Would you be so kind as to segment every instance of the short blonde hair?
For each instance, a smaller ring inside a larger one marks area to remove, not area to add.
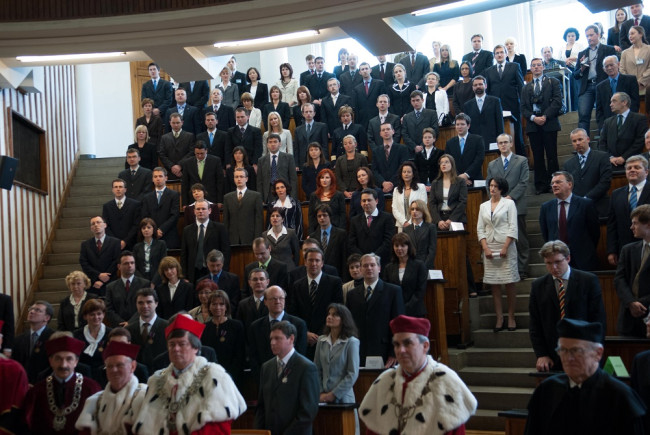
[[[68,274],[65,278],[66,286],[69,287],[74,281],[81,280],[84,284],[84,289],[86,290],[90,288],[91,282],[88,276],[84,272],[76,270]]]
[[[135,128],[134,135],[134,142],[138,143],[137,142],[137,134],[141,131],[145,131],[147,134],[146,139],[148,142],[150,138],[147,127],[144,125],[139,125]]]

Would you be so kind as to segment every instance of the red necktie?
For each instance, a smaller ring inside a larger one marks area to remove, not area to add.
[[[384,66],[382,63],[380,66],[380,79],[383,80],[384,80],[385,76]]]
[[[367,96],[369,92],[369,85],[368,81],[366,81],[364,82],[365,88],[365,92]]]
[[[566,209],[565,207],[566,201],[560,201],[559,225],[559,239],[568,244],[567,222]]]
[[[102,244],[101,240],[97,240],[97,249],[100,254],[102,248]]]
[[[370,227],[372,222],[373,216],[371,215],[367,217],[367,223],[368,227]]]
[[[127,293],[129,292],[130,288],[130,280],[127,279],[125,283],[125,288]]]
[[[633,25],[638,26],[639,26],[639,19],[637,18],[635,18],[635,24]]]

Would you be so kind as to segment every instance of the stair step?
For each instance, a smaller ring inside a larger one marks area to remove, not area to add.
[[[111,195],[94,195],[90,196],[82,196],[68,197],[65,204],[69,207],[86,207],[86,216],[88,216],[88,206],[95,206],[99,208],[99,213],[101,213],[101,206],[113,198],[115,198]]]
[[[52,249],[54,254],[65,253],[75,253],[79,256],[80,249],[80,245],[83,240],[67,240],[65,241],[54,241],[52,244]]]
[[[90,216],[94,216],[101,215],[102,207],[103,203],[99,204],[91,205],[84,204],[73,206],[70,204],[63,208],[62,213],[62,218],[84,218],[86,221],[86,226],[90,228]]]
[[[57,304],[65,298],[70,296],[70,291],[66,289],[65,281],[61,279],[56,280],[58,283],[58,291],[42,291],[42,288],[36,295],[36,300],[45,300],[53,304]]]
[[[123,170],[123,166],[100,166],[102,165],[94,167],[79,167],[76,172],[76,175],[80,177],[101,176],[111,177],[115,177]]]
[[[526,348],[531,346],[529,334],[529,330],[519,328],[515,331],[507,331],[507,330],[496,333],[491,329],[480,329],[473,331],[472,335],[476,346],[484,348],[500,348],[505,347]],[[507,322],[505,318],[503,322]]]
[[[477,399],[482,409],[503,410],[509,410],[515,408],[520,409],[526,407],[534,389],[535,388],[513,387],[491,386],[479,386],[467,385]]]
[[[72,240],[81,240],[92,237],[92,233],[88,227],[83,227],[79,228],[72,228],[64,229],[60,228],[55,231],[55,240],[61,241]]]
[[[476,413],[468,421],[465,426],[467,430],[484,431],[498,431],[503,433],[505,429],[505,418],[498,416],[499,410],[477,409]]]
[[[79,255],[78,251],[73,253],[67,253],[49,254],[47,257],[47,264],[52,266],[59,265],[63,265],[78,264],[79,259]]]
[[[106,186],[106,181],[110,178],[115,178],[110,176],[75,176],[72,182],[72,187],[81,186]]]
[[[69,193],[69,198],[75,198],[73,197],[83,196],[104,195],[111,192],[111,182],[114,177],[109,177],[110,179],[100,185],[75,185],[71,186]]]
[[[59,229],[64,229],[83,228],[89,231],[89,218],[85,216],[83,217],[65,217],[59,221]]]
[[[529,308],[529,299],[530,287],[528,287],[528,293],[524,294],[517,294],[516,299],[515,308],[515,312],[527,313]],[[479,296],[479,309],[481,313],[494,313],[494,303],[492,295],[487,296]],[[502,297],[502,305],[506,308],[507,300],[504,294]]]
[[[541,247],[545,242],[541,233],[530,233],[529,231],[528,236],[529,245],[535,247]]]
[[[529,273],[533,276],[538,276],[536,277],[542,276],[547,273],[546,267],[544,263],[529,263]]]
[[[471,347],[466,350],[467,366],[470,367],[529,367],[534,370],[536,362],[536,358],[532,348],[487,348]]]
[[[492,330],[496,323],[496,313],[484,313],[480,315],[478,328],[481,329]],[[524,329],[528,328],[530,324],[530,319],[528,309],[524,312],[516,312],[515,315],[517,327]]]
[[[119,166],[123,167],[125,161],[125,157],[105,157],[107,158],[81,159],[79,161],[79,167],[91,167],[114,166]]]
[[[467,367],[458,371],[458,374],[467,385],[484,386],[492,386],[497,385],[507,387],[516,387],[535,388],[537,384],[537,378],[530,376],[530,373],[536,369],[518,368],[490,367]]]
[[[81,268],[78,262],[73,264],[53,265],[48,265],[44,266],[43,275],[44,279],[63,279],[71,272],[75,270],[80,270]]]

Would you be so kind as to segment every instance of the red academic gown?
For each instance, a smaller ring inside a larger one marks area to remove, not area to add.
[[[0,415],[14,407],[16,408],[21,406],[29,387],[27,376],[25,371],[21,364],[14,360],[0,356]]]

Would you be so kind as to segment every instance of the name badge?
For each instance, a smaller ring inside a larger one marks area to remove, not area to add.
[[[640,65],[644,64],[644,59],[640,58],[636,58],[636,65]]]

